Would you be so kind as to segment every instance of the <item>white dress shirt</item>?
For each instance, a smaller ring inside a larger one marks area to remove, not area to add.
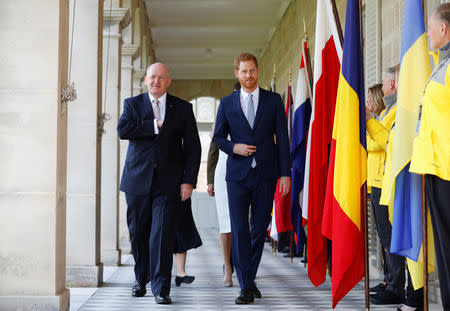
[[[248,117],[247,114],[248,109],[247,108],[248,104],[247,102],[247,98],[250,94],[246,92],[241,88],[240,95],[240,99],[241,107],[246,118]],[[251,93],[253,97],[252,100],[254,105],[255,117],[257,112],[259,97],[259,87],[258,87]]]
[[[166,106],[167,92],[160,97],[158,98],[157,99],[159,103],[160,116],[160,120],[164,121],[165,118]],[[154,101],[156,98],[149,93],[151,92],[148,92],[153,111],[155,111],[156,104]],[[155,134],[159,134],[159,129],[157,125],[157,121],[158,120],[154,119],[154,128]]]
[[[247,99],[250,94],[246,92],[241,88],[240,95],[240,99],[241,107],[246,118],[248,120],[247,112],[248,110],[248,103]],[[257,87],[251,94],[253,98],[252,99],[254,107],[255,117],[257,112],[259,97],[259,87]],[[255,159],[253,155],[252,165],[253,169],[257,164]]]

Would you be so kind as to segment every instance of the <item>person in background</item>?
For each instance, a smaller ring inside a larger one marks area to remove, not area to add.
[[[202,246],[202,242],[196,227],[192,213],[191,204],[191,198],[190,198],[183,202],[179,212],[178,223],[176,227],[176,240],[174,252],[177,270],[175,280],[175,284],[178,288],[182,283],[191,284],[196,277],[187,275],[185,271],[186,259],[188,250]]]
[[[381,195],[379,203],[382,206],[388,207],[390,199],[389,196],[389,187],[391,179],[392,158],[395,133],[395,123],[391,128],[386,146],[386,154],[383,178]],[[405,300],[403,305],[395,310],[399,311],[407,311],[422,310],[423,302],[423,286],[415,291],[412,281],[411,275],[409,269],[406,269],[408,280],[406,291],[406,300],[404,296],[400,297]],[[385,293],[381,292],[379,296],[383,298],[377,300],[375,304],[388,304],[389,298],[391,294],[385,290]],[[399,82],[399,70],[395,70],[395,84],[398,90]],[[390,253],[390,249],[385,251],[391,256],[386,259],[394,258],[400,260],[395,254]],[[390,226],[389,237],[389,246],[390,244],[390,240],[392,228]],[[403,266],[405,266],[405,257],[399,255],[399,257],[403,258]],[[402,276],[404,282],[404,270],[401,276]],[[376,298],[377,294],[374,295]]]
[[[415,140],[410,169],[411,172],[425,175],[425,188],[429,206],[434,235],[435,253],[438,271],[442,303],[444,311],[450,311],[450,253],[448,249],[450,242],[450,3],[445,3],[436,8],[431,15],[428,22],[428,30],[427,34],[430,40],[430,47],[438,51],[434,54],[436,65],[432,72],[424,93],[418,136]]]
[[[231,253],[231,229],[228,202],[228,198],[225,179],[226,169],[227,154],[219,150],[211,140],[208,156],[207,167],[207,172],[208,194],[215,197],[220,233],[220,237],[224,262],[223,268],[224,280],[224,287],[233,287],[232,277],[233,269]],[[233,87],[233,92],[240,90],[240,83],[236,82]],[[214,124],[213,126],[211,135],[211,139],[214,131]]]
[[[377,232],[382,246],[386,252],[386,257],[387,277],[386,284],[381,283],[371,290],[378,290],[369,297],[372,304],[399,304],[404,302],[405,298],[405,261],[404,257],[390,253],[391,234],[392,228],[389,218],[389,214],[387,205],[380,204],[380,199],[382,192],[382,188],[386,178],[385,173],[390,173],[389,169],[385,168],[386,159],[382,156],[386,153],[386,146],[389,140],[389,135],[395,122],[397,95],[396,74],[398,71],[399,65],[388,68],[384,74],[382,88],[386,109],[381,112],[378,118],[373,118],[366,106],[366,127],[368,135],[368,149],[377,150],[382,153],[381,160],[376,168],[377,174],[370,180],[371,190],[371,198],[375,216]]]
[[[367,183],[369,196],[371,193],[371,187],[375,187],[380,188],[383,174],[385,154],[385,146],[381,146],[370,137],[370,135],[367,135],[367,145],[368,157],[367,162],[368,172]],[[379,116],[385,110],[385,106],[383,98],[384,96],[382,88],[383,84],[376,84],[371,87],[369,87],[368,92],[367,108],[366,115],[369,115],[379,121],[380,121]],[[384,248],[382,246],[383,268],[384,280],[379,284],[370,288],[370,291],[375,293],[382,290],[386,287],[386,283],[388,279],[388,269],[386,263],[386,256]],[[375,206],[372,204],[375,220],[376,216]]]

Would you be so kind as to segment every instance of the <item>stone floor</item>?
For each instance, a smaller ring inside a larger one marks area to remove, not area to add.
[[[222,258],[217,229],[201,229],[200,232],[204,245],[196,250],[189,251],[186,270],[188,274],[197,276],[195,280],[190,286],[184,284],[180,287],[172,287],[171,297],[173,301],[172,306],[156,305],[149,289],[145,297],[135,298],[130,296],[131,288],[134,280],[133,273],[133,259],[129,254],[123,258],[124,265],[117,268],[105,268],[105,285],[98,289],[71,289],[71,311],[90,311],[157,310],[161,311],[170,310],[308,310],[331,310],[331,285],[328,280],[318,288],[314,288],[307,276],[307,272],[297,257],[291,265],[288,258],[283,258],[280,253],[275,257],[271,252],[270,247],[266,245],[257,278],[257,284],[262,293],[263,299],[256,299],[254,304],[239,306],[234,304],[234,300],[238,293],[238,281],[233,275],[234,287],[228,288],[223,287],[222,272]],[[363,281],[361,282],[338,304],[335,310],[344,310],[348,311],[365,310]],[[396,306],[371,306],[371,310],[396,310]],[[443,310],[439,306],[430,304],[430,311]]]

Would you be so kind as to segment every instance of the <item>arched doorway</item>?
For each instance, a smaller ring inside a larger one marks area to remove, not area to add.
[[[220,101],[213,97],[198,97],[190,101],[192,103],[194,113],[197,123],[202,150],[201,161],[197,185],[197,188],[192,198],[192,205],[193,213],[197,226],[202,227],[202,226],[213,227],[217,226],[217,217],[214,198],[210,197],[207,193],[207,177],[206,173],[208,152],[211,140],[211,131]]]

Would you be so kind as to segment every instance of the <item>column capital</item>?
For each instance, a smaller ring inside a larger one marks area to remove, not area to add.
[[[105,22],[120,23],[121,27],[124,28],[130,23],[132,19],[128,8],[105,8],[104,11],[103,17]]]
[[[140,46],[135,44],[124,44],[122,47],[122,56],[131,56],[134,61],[137,58],[141,51]]]
[[[121,38],[121,34],[116,33],[112,33],[104,32],[103,33],[104,38],[105,38],[109,37],[115,39],[113,38],[117,39]]]
[[[134,74],[134,78],[137,79],[142,80],[146,74],[146,68],[137,68],[136,70],[135,68]]]

